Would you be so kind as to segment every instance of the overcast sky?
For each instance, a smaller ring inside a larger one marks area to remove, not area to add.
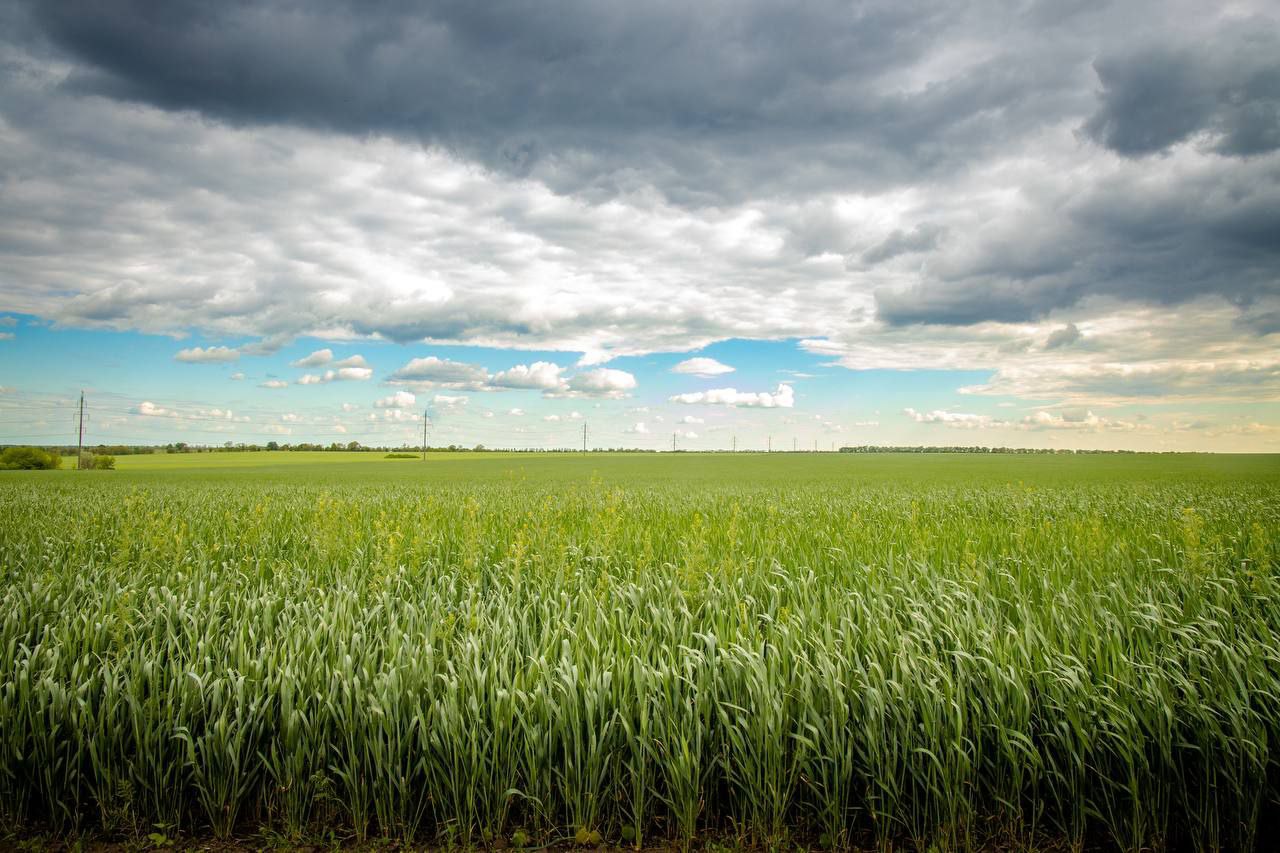
[[[1280,451],[1280,14],[1274,2],[737,2],[92,2],[0,2],[0,441],[64,441],[70,398],[89,388],[98,440],[409,440],[427,409],[442,440],[516,446],[577,446],[584,421],[593,445],[748,447],[884,443]]]

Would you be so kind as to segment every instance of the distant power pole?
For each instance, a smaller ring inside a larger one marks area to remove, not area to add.
[[[767,452],[771,452],[771,435],[769,435],[767,441]]]
[[[676,434],[677,433],[673,432],[672,437],[672,451],[675,452],[676,450]]]
[[[582,430],[583,432],[583,447],[582,445],[583,452],[587,452],[587,425],[584,421]]]
[[[426,462],[427,456],[427,435],[429,419],[426,411],[424,411],[423,420],[422,456],[422,460]]]
[[[818,444],[817,439],[814,439],[813,445],[813,449],[815,453],[817,452],[818,448]]]
[[[793,451],[794,453],[797,449],[797,440],[794,436],[793,439]]]
[[[83,450],[84,417],[84,393],[82,389],[79,403],[78,430],[78,446],[76,460],[76,468],[82,467],[81,459]]]
[[[732,441],[732,449],[736,454],[736,435],[734,435]]]

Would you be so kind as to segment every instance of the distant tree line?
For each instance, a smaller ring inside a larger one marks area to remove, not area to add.
[[[293,443],[268,442],[261,444],[226,442],[221,445],[202,445],[176,442],[159,445],[97,445],[83,449],[90,460],[132,455],[283,451],[396,453],[421,455],[421,446],[405,445],[366,446],[355,440],[327,444],[303,442]],[[861,445],[839,447],[839,453],[924,453],[1057,455],[1078,454],[1133,454],[1141,451],[1121,450],[963,446],[916,446]],[[486,452],[519,453],[552,453],[583,452],[577,447],[543,448],[508,448],[452,444],[445,446],[428,446],[427,453]],[[628,447],[597,447],[584,452],[593,453],[621,453],[646,454],[673,451]],[[76,456],[76,446],[62,445],[38,448],[50,454],[62,456]],[[673,452],[734,453],[726,450],[691,451],[677,450]],[[776,450],[771,453],[807,454],[808,450],[790,451]],[[736,453],[763,453],[767,451],[741,450]],[[105,460],[96,467],[108,466]],[[1177,451],[1159,451],[1168,455]],[[95,467],[92,463],[80,467]]]
[[[49,470],[61,468],[63,452],[59,447],[50,449],[27,446],[9,446],[0,451],[0,470]],[[76,467],[80,469],[113,470],[115,466],[115,459],[113,455],[101,452],[96,453],[85,450],[80,452],[78,462]]]
[[[843,446],[838,449],[842,453],[914,453],[1003,454],[1049,455],[1056,454],[1132,454],[1138,452],[1131,450],[1078,450],[1059,448],[1034,448],[967,446],[898,446],[863,445],[859,446]]]
[[[176,442],[159,445],[106,445],[86,446],[84,451],[99,455],[123,456],[132,455],[286,451],[329,452],[410,453],[420,455],[423,448],[419,445],[389,445],[367,446],[355,441],[325,444],[304,442],[288,443],[269,441],[264,444],[227,442],[221,445],[205,445]],[[517,448],[487,447],[482,444],[473,445],[451,444],[426,447],[427,453],[486,452],[560,453],[569,452],[583,452],[579,447],[545,448]],[[656,453],[658,450],[624,447],[592,448],[586,452],[599,453]],[[51,453],[75,457],[75,445],[59,445],[42,448]]]
[[[40,448],[19,446],[5,448],[0,454],[0,470],[49,470],[59,468],[62,460],[60,455],[48,452]]]

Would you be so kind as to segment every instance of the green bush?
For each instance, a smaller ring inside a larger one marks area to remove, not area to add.
[[[92,460],[92,468],[96,470],[114,470],[115,466],[115,457],[110,455],[102,454],[100,455],[95,455]]]
[[[55,469],[61,466],[61,457],[54,453],[50,453],[36,447],[11,447],[5,449],[0,455],[0,469],[15,470]]]

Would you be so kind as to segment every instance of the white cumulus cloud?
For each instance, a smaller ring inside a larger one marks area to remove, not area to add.
[[[407,391],[398,391],[386,397],[378,399],[373,405],[377,408],[407,408],[413,406],[416,402],[416,395]]]
[[[137,414],[154,417],[178,417],[177,413],[157,405],[149,401],[142,401],[133,411]]]
[[[297,380],[299,385],[325,384],[336,381],[364,381],[371,378],[373,372],[371,368],[363,367],[343,367],[336,369],[327,370],[322,374],[306,374]]]
[[[554,390],[563,388],[565,382],[562,376],[565,368],[550,362],[538,361],[528,365],[517,365],[494,374],[488,384],[496,388],[517,389]]]
[[[237,361],[240,355],[239,351],[225,346],[204,348],[198,347],[184,349],[175,354],[174,359],[181,362],[192,363],[221,363]]]
[[[322,366],[330,363],[333,359],[333,353],[331,349],[326,348],[314,351],[305,357],[290,363],[292,367],[301,368],[305,368]]]
[[[466,406],[469,402],[470,398],[464,395],[451,395],[435,394],[432,399],[432,404],[437,407],[445,409],[451,409]]]
[[[669,398],[670,403],[720,405],[736,407],[777,408],[792,408],[794,404],[794,391],[791,385],[783,383],[778,385],[774,392],[740,392],[733,388],[714,389],[702,392],[694,392],[676,395]]]
[[[685,374],[708,378],[734,372],[735,368],[708,357],[694,357],[680,362],[671,369],[673,373]]]
[[[921,412],[909,407],[903,410],[904,414],[916,422],[926,424],[939,424],[950,428],[965,429],[976,429],[1007,426],[1008,422],[993,418],[987,415],[973,413],[951,412],[943,410],[935,410],[927,412]]]
[[[636,378],[632,374],[622,370],[607,368],[599,368],[587,372],[578,374],[568,380],[568,389],[565,393],[566,396],[575,396],[609,398],[619,398],[627,396],[629,392],[637,387]]]
[[[482,366],[440,358],[435,356],[430,356],[423,358],[415,358],[391,374],[388,380],[394,384],[412,385],[420,388],[439,387],[454,389],[479,389],[487,383],[489,378],[488,371]]]

